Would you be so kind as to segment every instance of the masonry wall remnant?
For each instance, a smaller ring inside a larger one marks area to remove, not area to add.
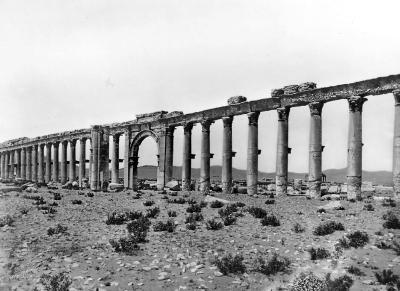
[[[321,197],[322,167],[321,168],[323,150],[321,117],[324,103],[342,99],[348,100],[349,108],[349,118],[347,170],[348,198],[358,199],[361,195],[362,169],[362,109],[367,96],[393,93],[395,100],[395,122],[393,144],[393,177],[395,198],[400,198],[400,75],[393,75],[348,84],[319,88],[312,82],[287,86],[271,91],[271,98],[247,101],[244,96],[234,96],[228,100],[228,105],[187,114],[179,111],[168,112],[164,111],[138,115],[135,120],[119,123],[96,125],[83,129],[58,133],[32,138],[24,137],[7,141],[0,144],[0,180],[15,178],[42,183],[76,181],[82,186],[85,177],[89,178],[91,190],[101,190],[106,182],[118,183],[119,161],[124,163],[124,188],[137,189],[137,179],[138,153],[141,142],[148,137],[153,138],[158,145],[157,189],[163,189],[166,183],[172,179],[174,129],[179,126],[184,127],[182,178],[182,188],[190,191],[191,161],[195,156],[191,152],[191,132],[194,124],[201,124],[200,183],[200,191],[207,193],[210,189],[210,160],[213,155],[210,151],[210,128],[215,120],[223,120],[222,187],[224,192],[230,193],[232,186],[232,158],[236,155],[232,150],[232,128],[235,116],[247,114],[248,120],[247,178],[248,193],[257,194],[258,172],[258,157],[261,151],[258,147],[258,118],[263,111],[277,110],[278,124],[276,171],[276,195],[286,195],[288,179],[288,155],[291,151],[288,142],[288,133],[290,108],[300,106],[308,106],[310,110],[310,123],[308,192],[311,197]],[[124,136],[125,152],[123,158],[119,157],[119,142],[122,135]],[[90,157],[86,157],[86,142],[90,142]],[[75,151],[77,142],[82,149],[78,158]],[[109,139],[112,135],[112,149],[109,153]],[[89,163],[89,173],[85,172]],[[75,170],[79,164],[79,172]]]

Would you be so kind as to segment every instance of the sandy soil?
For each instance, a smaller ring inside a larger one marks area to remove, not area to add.
[[[382,227],[382,215],[390,209],[400,215],[399,207],[383,207],[379,201],[372,201],[375,211],[363,210],[364,202],[340,201],[346,210],[329,210],[325,213],[317,213],[317,208],[330,201],[309,200],[304,197],[278,197],[274,205],[266,205],[267,196],[251,197],[244,195],[216,195],[224,199],[244,202],[248,206],[259,206],[278,216],[281,223],[279,227],[264,226],[247,212],[235,224],[216,231],[207,230],[203,220],[195,231],[187,230],[185,226],[186,209],[188,204],[168,204],[161,194],[146,191],[140,199],[134,199],[133,191],[116,193],[97,193],[91,198],[85,195],[88,191],[51,190],[62,194],[62,199],[57,201],[57,212],[53,215],[45,214],[33,205],[33,200],[23,198],[24,195],[40,195],[49,203],[54,202],[53,197],[45,187],[35,194],[12,192],[0,196],[0,215],[11,214],[15,221],[12,227],[4,226],[0,231],[0,244],[1,290],[33,290],[36,285],[40,291],[39,277],[43,274],[54,274],[60,271],[66,271],[72,279],[71,290],[158,290],[192,290],[199,289],[222,290],[271,290],[287,286],[300,271],[311,270],[320,275],[331,272],[335,275],[345,274],[347,266],[357,266],[366,274],[360,277],[351,275],[355,281],[351,290],[370,290],[384,288],[375,282],[374,271],[391,268],[396,274],[400,274],[400,259],[392,249],[379,249],[374,244],[379,240],[400,239],[400,230],[387,230]],[[140,245],[140,250],[134,256],[115,252],[109,243],[109,239],[116,239],[125,235],[126,225],[105,225],[107,214],[114,210],[144,210],[148,208],[142,204],[147,200],[153,200],[162,212],[152,222],[168,219],[167,210],[175,210],[179,216],[172,218],[178,223],[174,233],[154,232],[151,226],[147,237],[148,242]],[[335,242],[345,234],[356,230],[363,230],[369,234],[370,242],[363,248],[346,250],[338,259],[330,258],[311,262],[307,249],[311,247],[324,247],[333,253]],[[252,270],[255,258],[259,256],[266,258],[273,251],[291,259],[290,272],[267,276]],[[244,274],[223,276],[212,262],[213,257],[227,253],[242,254],[248,271]],[[315,236],[312,232],[315,226],[326,220],[342,222],[346,229],[326,236]],[[47,229],[59,223],[68,227],[67,233],[48,236]],[[218,209],[207,207],[202,210],[205,220],[218,216]],[[293,233],[292,228],[297,221],[307,229],[302,233]],[[204,197],[197,192],[189,195],[200,202]],[[83,200],[81,205],[71,204],[74,199]],[[28,210],[27,215],[20,212],[24,208]],[[183,197],[185,193],[179,193],[175,198]],[[379,230],[382,235],[375,235]]]

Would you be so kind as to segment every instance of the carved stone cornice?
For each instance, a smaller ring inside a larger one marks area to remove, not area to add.
[[[311,116],[321,116],[322,110],[324,103],[322,102],[313,102],[309,104],[309,105]]]

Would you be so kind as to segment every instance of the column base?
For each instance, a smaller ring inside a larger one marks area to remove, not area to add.
[[[208,194],[210,191],[210,183],[209,179],[201,179],[200,177],[200,192],[204,194]]]
[[[283,195],[287,195],[287,178],[282,176],[276,176],[276,195],[279,196]]]
[[[394,183],[393,190],[393,198],[397,200],[400,200],[400,174],[393,176],[393,185]]]
[[[349,200],[353,199],[356,200],[360,200],[362,199],[361,186],[362,180],[361,176],[347,176],[347,199]]]
[[[247,186],[247,194],[253,195],[257,194],[257,185],[250,185],[252,186]]]
[[[228,182],[222,182],[222,192],[225,194],[231,194],[232,192],[232,183]]]
[[[182,191],[191,191],[191,181],[183,180],[182,183]]]
[[[321,196],[321,181],[309,181],[308,184],[308,196],[312,198],[320,198]]]

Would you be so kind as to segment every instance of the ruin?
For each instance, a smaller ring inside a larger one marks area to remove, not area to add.
[[[136,120],[119,123],[96,125],[89,128],[47,135],[34,138],[19,138],[0,143],[0,176],[2,180],[13,178],[42,183],[59,181],[63,184],[77,179],[82,187],[83,179],[88,175],[91,190],[101,190],[104,182],[118,183],[119,161],[124,163],[124,188],[135,189],[137,185],[138,152],[141,142],[149,136],[157,142],[158,150],[157,189],[163,189],[166,183],[172,179],[174,129],[179,126],[184,127],[182,178],[182,190],[190,190],[191,172],[191,160],[196,156],[191,153],[191,133],[193,125],[197,123],[201,124],[201,149],[200,190],[207,193],[210,188],[210,159],[213,155],[210,151],[210,128],[215,120],[223,119],[222,186],[223,192],[230,193],[232,186],[232,159],[235,154],[232,150],[232,126],[235,116],[247,114],[248,119],[247,184],[248,194],[257,194],[258,172],[258,156],[261,151],[258,147],[258,119],[261,112],[275,110],[278,114],[278,126],[276,172],[276,195],[287,195],[288,171],[288,156],[291,150],[288,146],[288,131],[290,107],[309,106],[310,114],[309,169],[308,179],[309,196],[320,197],[322,177],[321,165],[323,148],[321,141],[322,134],[321,117],[324,103],[347,98],[349,105],[348,162],[347,178],[348,198],[361,198],[362,168],[362,109],[367,95],[379,95],[393,93],[395,100],[395,125],[393,145],[393,170],[394,196],[400,199],[400,74],[352,83],[322,88],[317,88],[315,83],[306,83],[273,90],[270,98],[248,101],[242,95],[229,99],[228,105],[193,113],[185,114],[179,111],[170,112],[162,111],[138,115]],[[125,136],[125,151],[123,159],[119,158],[119,144],[121,135]],[[82,149],[77,161],[75,147],[78,139]],[[90,157],[87,161],[85,148],[88,140],[90,144]],[[111,135],[113,143],[111,154],[109,150],[109,139]],[[68,144],[71,158],[67,161]],[[86,173],[86,163],[89,163],[89,173]],[[77,174],[76,165],[81,165]],[[111,161],[111,176],[109,169]]]

